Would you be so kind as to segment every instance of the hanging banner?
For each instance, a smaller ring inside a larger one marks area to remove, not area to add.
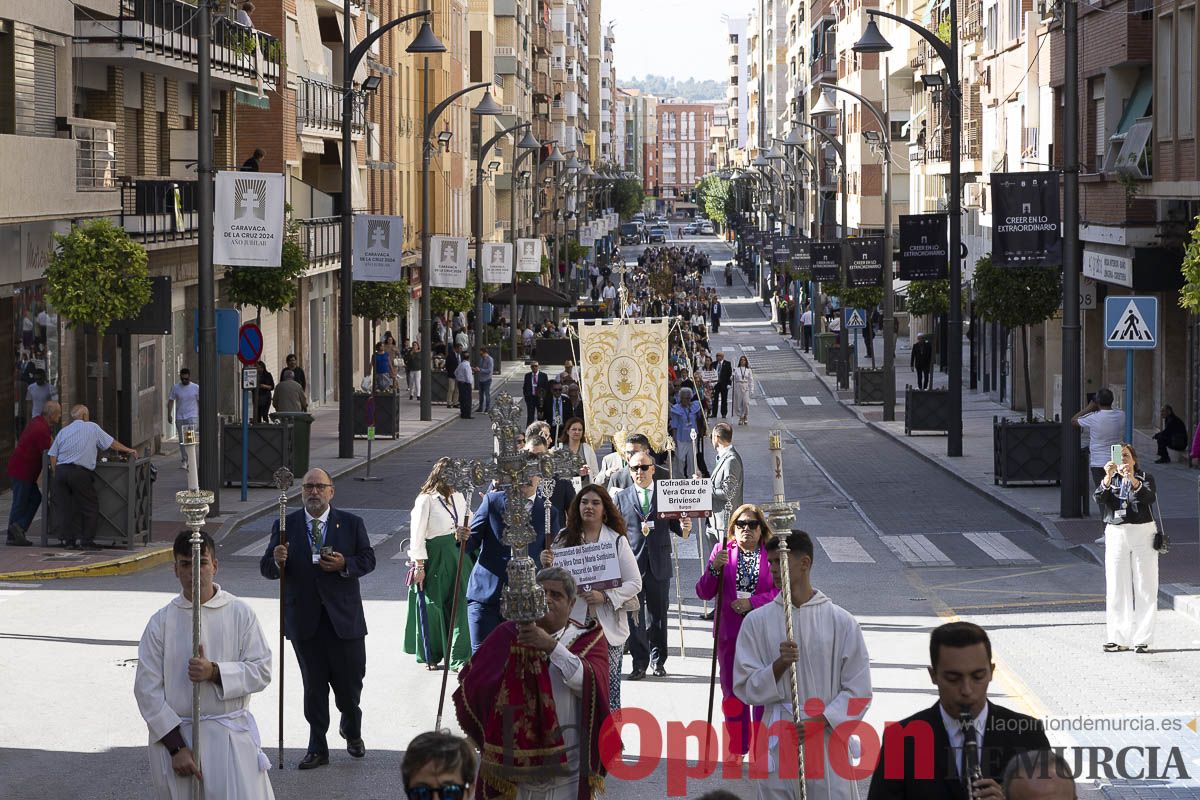
[[[466,237],[433,236],[430,240],[431,254],[431,269],[430,286],[436,288],[466,288],[468,272],[468,246]]]
[[[841,242],[810,242],[812,280],[820,282],[827,282],[831,283],[840,282]]]
[[[854,287],[869,287],[882,285],[883,266],[885,250],[883,237],[859,237],[848,240],[849,259],[848,266],[848,284]]]
[[[507,243],[484,243],[482,249],[483,279],[484,283],[497,283],[510,284],[513,278],[513,261],[512,246]]]
[[[517,239],[516,272],[540,273],[542,268],[541,262],[542,256],[542,240],[534,238],[535,239]]]
[[[1037,172],[1033,173],[994,173],[990,176],[993,207],[992,256],[993,263],[998,266],[1031,267],[1062,266],[1062,232],[1059,197],[1059,177],[1057,172]]]
[[[943,280],[948,278],[948,216],[944,214],[919,214],[915,215],[900,215],[899,220],[899,244],[900,248],[898,276],[901,280]]]
[[[655,450],[661,450],[666,444],[668,416],[668,321],[664,319],[622,319],[618,320],[578,320],[582,396],[589,440],[596,447],[619,432],[645,434]]]
[[[793,236],[789,248],[791,255],[791,262],[793,267],[800,270],[811,270],[812,265],[811,242],[807,238],[800,236]]]
[[[791,258],[790,241],[790,237],[782,235],[776,235],[773,243],[774,259],[775,263],[781,265],[788,264]]]
[[[278,173],[218,171],[215,180],[213,263],[230,266],[253,267],[280,267],[284,236],[284,215],[285,187],[284,176]]]
[[[353,262],[352,273],[354,281],[389,282],[399,281],[403,278],[402,263],[403,237],[403,216],[360,215],[354,216],[353,241]]]

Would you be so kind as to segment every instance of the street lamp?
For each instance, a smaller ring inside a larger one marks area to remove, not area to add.
[[[883,17],[910,29],[922,37],[939,57],[948,75],[947,85],[942,89],[949,95],[950,141],[950,160],[948,210],[949,234],[949,302],[948,325],[949,357],[949,393],[947,456],[960,458],[963,449],[962,410],[962,334],[961,285],[962,265],[961,226],[961,110],[962,100],[958,60],[959,52],[958,10],[956,1],[949,5],[949,43],[942,41],[937,34],[903,17],[873,8],[863,9],[873,17]],[[879,30],[874,18],[868,21],[863,35],[851,48],[857,53],[883,54],[893,48]]]
[[[354,458],[354,413],[352,228],[353,224],[352,169],[357,169],[352,142],[352,131],[355,99],[359,95],[353,89],[353,74],[370,49],[387,32],[398,25],[417,18],[429,16],[431,12],[426,10],[403,15],[375,29],[353,48],[343,46],[343,69],[341,135],[342,186],[341,233],[341,265],[339,279],[340,302],[339,307],[339,421],[338,446],[339,458]],[[406,51],[413,53],[444,52],[446,48],[433,34],[427,19]],[[343,0],[343,43],[352,42],[351,26],[353,21],[350,0]],[[370,76],[362,83],[362,93],[373,91],[382,83],[378,76]]]
[[[421,344],[422,348],[421,377],[422,387],[420,409],[420,421],[432,421],[432,334],[430,237],[431,217],[429,204],[431,188],[430,183],[430,170],[434,149],[431,139],[434,126],[441,114],[458,98],[468,93],[482,88],[486,90],[483,98],[471,113],[477,116],[496,116],[502,112],[502,107],[495,103],[490,92],[490,82],[477,82],[453,93],[424,114],[422,145],[421,202],[422,215],[421,226],[422,278],[421,307]],[[429,98],[429,61],[426,55],[423,66],[422,108],[428,108]]]
[[[880,132],[864,131],[863,135],[870,142],[881,142],[884,172],[883,202],[884,228],[884,252],[883,275],[884,295],[883,334],[885,351],[884,356],[884,421],[894,421],[896,398],[894,352],[895,338],[894,326],[893,233],[892,206],[892,166],[890,128],[890,96],[889,89],[890,77],[886,57],[883,61],[884,109],[880,109],[862,95],[836,84],[822,83],[817,86],[822,89],[822,104],[828,99],[827,91],[839,91],[856,99],[874,115],[880,126]]]

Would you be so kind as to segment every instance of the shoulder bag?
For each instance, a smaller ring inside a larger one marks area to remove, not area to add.
[[[1153,549],[1161,556],[1167,554],[1170,549],[1170,540],[1165,530],[1160,511],[1156,516],[1155,511],[1158,505],[1157,501],[1151,505],[1151,514],[1156,526],[1156,531],[1153,537]]]

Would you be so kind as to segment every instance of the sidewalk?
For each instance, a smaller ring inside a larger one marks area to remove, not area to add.
[[[174,451],[151,457],[158,474],[153,487],[153,518],[150,544],[132,550],[108,549],[94,553],[63,549],[53,540],[51,546],[41,547],[42,513],[37,516],[29,532],[33,547],[0,547],[0,581],[37,581],[68,577],[91,577],[126,574],[170,560],[170,542],[183,527],[175,493],[186,488],[187,472],[181,468],[178,452]],[[313,411],[309,465],[324,467],[336,479],[366,466],[367,440],[355,439],[355,458],[338,459],[338,405],[333,405]],[[219,489],[220,516],[209,516],[205,530],[218,542],[249,518],[277,505],[279,494],[277,489],[249,487],[246,502],[241,502],[240,485]],[[372,447],[372,460],[378,459],[434,432],[458,418],[458,410],[435,402],[431,421],[420,422],[420,403],[402,398],[399,439],[376,439]],[[524,363],[509,362],[493,382],[493,395],[498,394],[514,376],[518,378],[524,369]],[[8,520],[12,492],[6,491],[0,495],[0,519]],[[289,494],[291,500],[299,496],[301,476],[297,475]]]
[[[824,367],[789,338],[794,351],[812,368],[815,375],[843,405],[865,423],[900,442],[994,502],[1002,504],[1046,534],[1058,547],[1075,550],[1103,566],[1104,558],[1103,546],[1094,541],[1103,534],[1103,525],[1095,503],[1091,504],[1090,517],[1068,520],[1060,516],[1060,486],[1002,487],[994,482],[992,418],[1024,419],[1024,414],[992,401],[986,393],[963,389],[963,457],[951,458],[946,455],[946,435],[904,435],[904,386],[916,384],[916,374],[909,366],[910,345],[907,337],[897,337],[895,358],[897,394],[896,421],[884,423],[881,405],[854,405],[852,391],[838,391],[835,376],[826,376]],[[1160,601],[1200,621],[1200,549],[1197,542],[1200,529],[1200,511],[1197,507],[1199,473],[1190,469],[1186,461],[1175,460],[1172,464],[1153,464],[1157,449],[1150,433],[1134,430],[1134,444],[1156,482],[1163,524],[1171,539],[1171,551],[1160,559]],[[943,373],[934,372],[934,388],[946,387],[947,379]],[[876,336],[877,364],[882,365],[882,338]]]

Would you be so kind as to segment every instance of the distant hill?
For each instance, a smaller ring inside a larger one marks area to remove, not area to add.
[[[675,78],[650,74],[643,78],[635,78],[618,81],[622,87],[634,88],[661,98],[682,97],[691,102],[715,101],[725,99],[725,84],[715,80],[696,81],[693,77],[682,81]]]

